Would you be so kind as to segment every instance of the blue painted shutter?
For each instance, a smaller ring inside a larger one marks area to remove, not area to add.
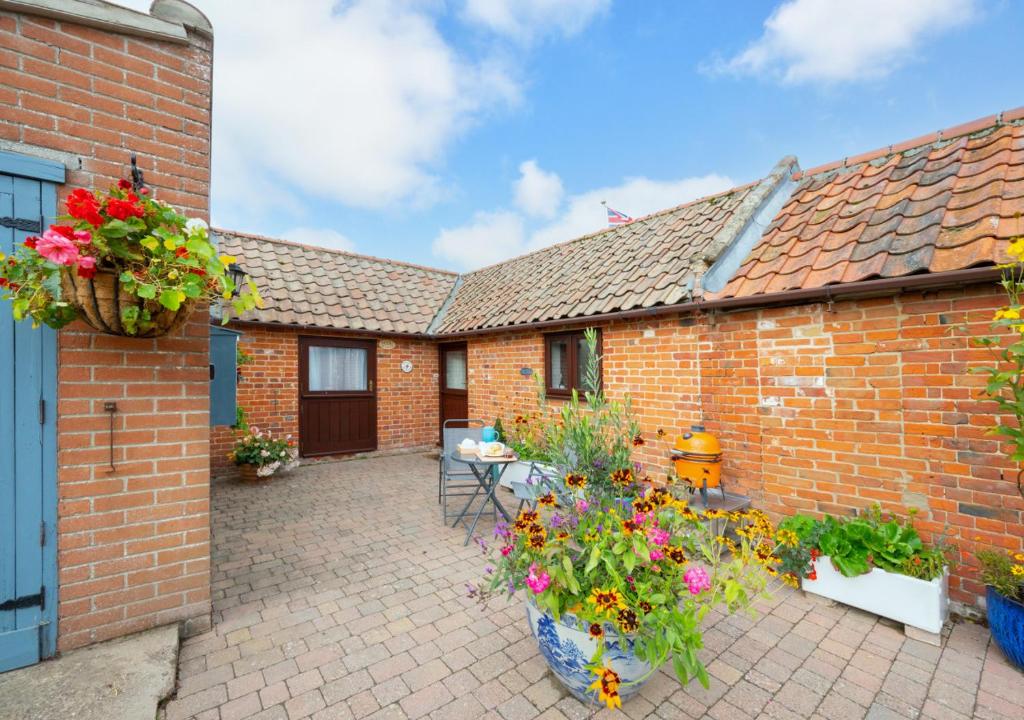
[[[7,302],[0,304],[0,671],[31,664],[55,651],[56,568],[55,541],[56,507],[56,333],[48,328],[33,329],[30,322],[14,322]],[[0,152],[0,182],[0,251],[7,255],[27,237],[55,219],[56,187],[42,179],[62,179],[63,168],[52,164]]]
[[[236,350],[239,333],[222,327],[210,326],[210,357],[211,369],[210,392],[210,425],[232,425],[236,422],[237,360]]]

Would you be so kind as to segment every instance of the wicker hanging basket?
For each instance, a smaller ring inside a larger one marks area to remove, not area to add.
[[[76,307],[81,319],[96,330],[107,334],[143,338],[159,337],[175,331],[183,325],[194,310],[195,304],[192,300],[185,301],[178,310],[169,310],[156,301],[143,299],[121,289],[117,273],[109,270],[99,270],[93,278],[87,279],[77,276],[72,268],[63,268],[61,272],[62,298]],[[140,314],[143,309],[148,309],[152,326],[133,334],[126,331],[121,320],[122,310],[133,306],[139,308]]]

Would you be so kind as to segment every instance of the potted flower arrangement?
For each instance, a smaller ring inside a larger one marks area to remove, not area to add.
[[[939,633],[948,615],[948,587],[949,563],[944,545],[926,546],[909,520],[883,516],[880,506],[876,505],[856,517],[839,519],[828,515],[820,520],[803,515],[792,516],[779,523],[780,532],[796,539],[781,550],[782,570],[800,576],[804,590],[895,620],[930,633]]]
[[[996,643],[1016,666],[1024,671],[1024,553],[1015,553],[990,550],[981,550],[976,556],[981,566],[981,578],[986,586],[986,607],[991,634]]]
[[[261,431],[254,425],[236,441],[234,448],[228,456],[238,467],[240,478],[246,481],[255,481],[269,478],[280,470],[290,470],[298,465],[298,451],[290,436],[283,438],[275,438],[268,432]]]
[[[28,237],[13,255],[0,262],[0,285],[16,320],[31,318],[34,327],[43,324],[58,329],[78,318],[104,333],[137,337],[158,337],[179,328],[197,305],[221,299],[230,300],[231,309],[240,314],[262,303],[255,286],[250,280],[245,288],[237,288],[227,268],[236,258],[217,255],[203,220],[186,218],[167,205],[150,197],[145,187],[136,191],[130,182],[123,180],[103,193],[76,188],[67,198],[65,223],[52,225],[39,237]]]
[[[706,687],[710,679],[697,654],[702,646],[701,621],[718,605],[731,612],[745,608],[765,591],[779,561],[773,528],[766,516],[756,510],[733,514],[714,510],[699,516],[663,489],[650,488],[635,498],[606,501],[579,499],[561,508],[553,493],[541,498],[537,511],[523,510],[512,524],[499,523],[495,530],[498,546],[486,570],[488,581],[470,591],[484,599],[498,593],[526,592],[525,612],[542,654],[556,676],[576,697],[586,702],[599,701],[614,709],[639,690],[646,680],[669,658],[681,684],[696,678]],[[738,542],[713,532],[711,519],[732,524]],[[577,480],[584,489],[589,487],[581,475]]]
[[[1000,436],[1009,443],[1008,458],[1019,467],[1016,478],[1017,491],[1024,497],[1024,318],[1024,237],[1017,237],[1006,248],[1010,261],[1002,265],[1001,285],[1006,293],[1006,304],[994,314],[992,326],[1001,335],[977,338],[974,343],[991,350],[994,362],[988,366],[971,368],[971,372],[987,376],[987,382],[982,391],[983,396],[995,402],[1002,413],[1013,418],[1014,422],[999,422],[988,432]],[[1007,556],[1000,550],[983,550],[975,553],[981,565],[981,577],[986,586],[986,602],[989,624],[994,638],[1010,659],[1024,668],[1024,593],[1020,587],[1024,573],[1024,552],[1016,551]]]

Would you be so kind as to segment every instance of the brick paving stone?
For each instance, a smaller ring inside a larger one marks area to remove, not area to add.
[[[1024,682],[992,643],[985,628],[969,623],[953,624],[940,648],[906,638],[894,624],[819,597],[787,589],[759,604],[759,617],[727,616],[717,609],[707,616],[702,657],[709,665],[711,688],[694,683],[681,689],[669,671],[661,670],[619,714],[581,704],[552,677],[523,618],[521,599],[495,599],[483,608],[465,597],[464,584],[480,576],[479,549],[462,547],[463,533],[436,522],[436,460],[411,454],[306,466],[257,490],[230,482],[215,482],[212,488],[214,621],[213,630],[183,641],[179,661],[179,692],[165,707],[166,720],[298,720],[512,720],[540,718],[544,720],[689,720],[754,717],[829,720],[920,718],[927,720],[1020,720],[1024,715]],[[361,509],[367,496],[375,499],[374,537],[368,536]]]
[[[442,707],[454,699],[452,695],[442,683],[435,683],[422,688],[400,700],[399,705],[411,720],[424,716]]]
[[[220,720],[245,720],[260,712],[262,708],[258,693],[252,691],[252,693],[230,701],[219,707],[220,716]]]

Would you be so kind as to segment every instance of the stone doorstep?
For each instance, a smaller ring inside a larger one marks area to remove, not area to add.
[[[179,641],[179,625],[173,624],[67,652],[33,666],[0,674],[0,702],[5,720],[112,720],[122,718],[156,719],[161,703],[175,692]]]

